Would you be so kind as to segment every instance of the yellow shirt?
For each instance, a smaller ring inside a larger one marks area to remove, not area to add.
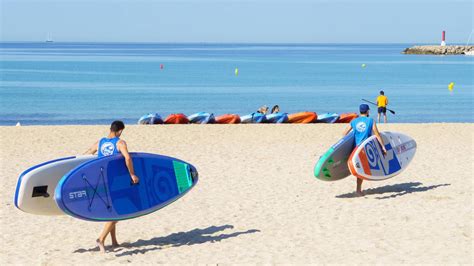
[[[387,96],[381,95],[377,97],[377,103],[378,107],[386,107],[386,106],[388,103],[388,98],[386,97]]]

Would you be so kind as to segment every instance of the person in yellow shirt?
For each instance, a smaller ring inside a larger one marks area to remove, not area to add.
[[[380,95],[377,97],[376,101],[378,108],[378,123],[380,123],[380,119],[381,115],[382,114],[384,118],[384,123],[387,123],[386,108],[386,107],[388,104],[388,98],[384,95],[384,91],[380,91]]]

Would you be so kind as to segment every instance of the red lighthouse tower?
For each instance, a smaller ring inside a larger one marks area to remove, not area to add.
[[[442,39],[441,46],[446,46],[445,37],[445,31],[442,31]]]

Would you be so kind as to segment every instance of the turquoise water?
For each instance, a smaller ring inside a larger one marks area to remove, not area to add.
[[[396,115],[389,114],[389,122],[473,122],[473,94],[474,58],[466,56],[430,56],[404,55],[399,53],[410,44],[346,44],[288,45],[276,44],[122,44],[65,43],[0,43],[0,125],[14,125],[18,121],[25,125],[40,124],[109,124],[112,120],[121,119],[128,123],[135,123],[141,115],[155,111],[164,117],[171,113],[181,112],[188,115],[200,111],[207,111],[217,115],[225,113],[247,114],[255,111],[259,106],[279,104],[283,112],[311,111],[344,113],[357,111],[362,98],[374,101],[380,89],[384,90]],[[454,91],[450,92],[447,87],[450,82],[455,82]],[[239,69],[239,76],[234,75],[235,67]]]

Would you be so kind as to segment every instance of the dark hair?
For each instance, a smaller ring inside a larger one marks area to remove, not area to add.
[[[381,95],[384,95],[384,91],[382,89],[380,92]]]
[[[122,121],[116,120],[117,121],[113,121],[110,127],[111,132],[117,132],[124,129],[125,127],[124,123]]]
[[[278,108],[279,110],[279,106],[278,105],[274,105],[272,109],[271,108],[271,113],[272,113]]]

